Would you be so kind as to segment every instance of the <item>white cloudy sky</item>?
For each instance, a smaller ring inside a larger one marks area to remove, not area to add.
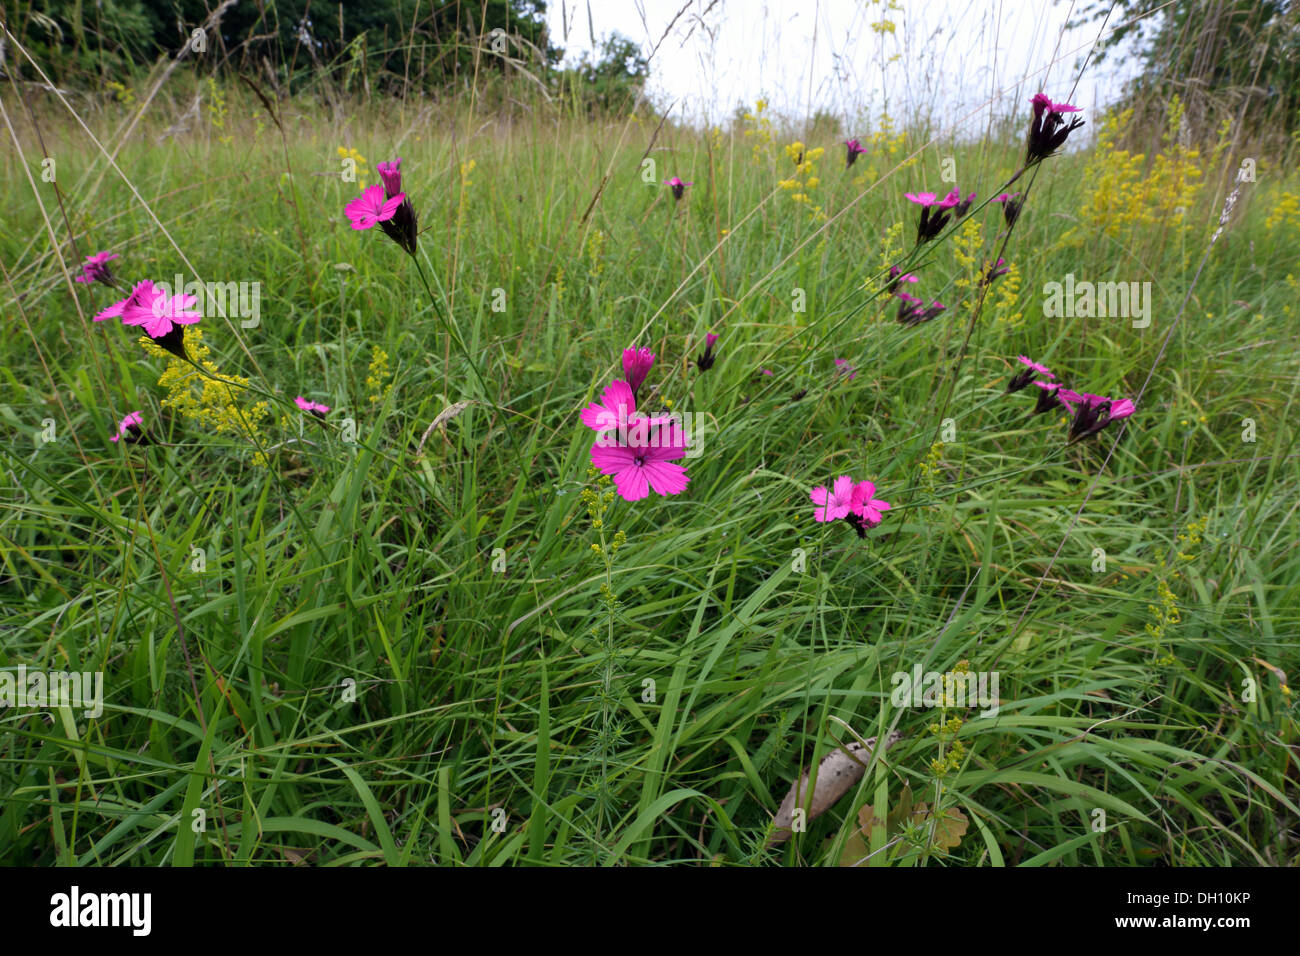
[[[1071,10],[1071,0],[893,0],[901,9],[888,12],[888,0],[550,0],[547,17],[552,36],[574,57],[615,30],[653,52],[648,93],[659,108],[675,103],[679,118],[709,122],[725,121],[737,104],[764,96],[779,114],[798,120],[821,108],[839,114],[848,124],[886,109],[897,119],[910,110],[927,109],[948,119],[978,110],[969,122],[987,121],[989,101],[1003,112],[1041,88],[1058,101],[1068,98],[1077,76],[1076,63],[1096,37],[1100,24],[1062,32]],[[1130,64],[1112,55],[1101,69],[1086,71],[1072,101],[1093,109],[1113,101]],[[894,34],[878,34],[870,25],[888,19],[897,24]]]

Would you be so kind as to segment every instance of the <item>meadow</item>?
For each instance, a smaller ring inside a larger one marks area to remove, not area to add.
[[[0,519],[0,667],[103,674],[102,714],[68,705],[0,710],[0,862],[33,865],[1288,865],[1297,858],[1296,642],[1300,620],[1300,450],[1296,450],[1300,184],[1289,156],[1252,154],[1230,127],[1195,149],[1178,132],[1093,113],[1062,151],[1023,172],[1032,82],[968,127],[877,116],[856,129],[796,128],[757,102],[731,127],[697,129],[633,112],[592,120],[543,105],[488,110],[473,99],[262,102],[246,85],[193,82],[177,74],[156,98],[128,86],[72,98],[1,91],[4,315]],[[635,404],[649,415],[690,414],[685,490],[630,499],[591,465],[595,433],[579,416],[624,375],[624,349],[655,353]],[[184,329],[187,365],[101,312],[143,279],[169,283],[258,283],[257,315],[228,301]],[[773,817],[795,780],[846,744],[894,735],[844,792],[775,841]],[[376,228],[352,229],[344,209],[400,155],[401,187],[419,219],[414,256]],[[1040,387],[1007,392],[1025,355],[1073,389],[1135,404],[1089,434],[1062,405],[1033,415]],[[1052,306],[1049,283],[1150,283],[1145,317]],[[992,676],[992,707],[898,698],[899,674]],[[818,521],[812,493],[843,475],[874,484],[875,518]],[[917,245],[918,192],[977,194],[937,239]],[[104,251],[120,287],[74,282],[86,256]],[[925,322],[900,322],[899,290],[946,307]],[[999,193],[1024,203],[1009,228]],[[920,280],[889,289],[891,264]],[[136,410],[145,444],[118,424]],[[845,137],[864,148],[847,166]]]

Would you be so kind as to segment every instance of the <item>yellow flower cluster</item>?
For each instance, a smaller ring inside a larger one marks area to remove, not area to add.
[[[1209,521],[1208,516],[1193,521],[1188,524],[1184,532],[1176,536],[1179,548],[1178,557],[1183,560],[1191,560],[1196,556],[1183,549],[1190,549],[1202,543],[1202,536],[1206,529]]]
[[[770,118],[765,115],[768,105],[765,100],[759,98],[756,102],[753,112],[746,112],[743,118],[748,127],[744,132],[744,137],[753,140],[752,153],[755,164],[762,164],[766,159],[770,146],[773,141],[773,130]]]
[[[268,463],[263,453],[256,448],[265,444],[261,427],[269,417],[268,403],[262,400],[241,406],[240,394],[249,383],[245,377],[221,375],[215,363],[209,360],[210,349],[203,341],[203,330],[192,324],[185,329],[185,349],[194,361],[211,376],[218,376],[224,381],[217,381],[198,372],[193,366],[159,347],[146,337],[141,338],[141,345],[154,357],[166,359],[168,363],[157,383],[167,394],[161,401],[162,405],[176,410],[179,414],[217,432],[245,437],[254,446],[253,463],[263,467]]]
[[[984,243],[982,224],[974,218],[968,218],[953,239],[953,252],[961,274],[953,283],[958,290],[967,290],[976,285],[982,275],[975,267]]]
[[[942,470],[941,466],[944,448],[944,442],[940,441],[932,444],[925,460],[920,463],[919,469],[924,485],[931,490],[940,476]]]
[[[1180,622],[1180,614],[1176,597],[1165,581],[1161,580],[1158,585],[1157,593],[1160,600],[1160,605],[1148,605],[1148,609],[1154,620],[1145,625],[1146,632],[1158,640],[1162,638],[1168,626]]]
[[[996,279],[996,294],[993,313],[995,322],[1003,324],[1007,328],[1015,330],[1024,324],[1024,315],[1020,308],[1020,295],[1021,277],[1017,266],[1013,263],[1007,263],[1003,266],[1009,270],[1006,274]]]
[[[382,348],[375,346],[372,351],[372,357],[368,370],[368,375],[365,383],[369,396],[369,401],[373,404],[378,404],[387,399],[392,387],[390,379],[389,356]]]
[[[113,91],[115,100],[127,106],[132,105],[135,101],[135,95],[133,90],[119,82],[115,81],[109,81],[106,85],[109,90]]]
[[[475,160],[471,159],[458,165],[462,188],[467,188],[473,185],[470,176],[476,168],[477,164]]]
[[[209,97],[208,108],[210,123],[216,129],[224,131],[228,108],[222,91],[213,77],[209,75],[207,83]],[[233,137],[227,134],[218,136],[219,142],[228,147],[233,141]]]
[[[960,717],[955,716],[941,723],[933,723],[928,726],[929,733],[938,738],[940,746],[940,756],[930,761],[929,765],[934,776],[941,779],[959,770],[966,753],[965,745],[956,736],[964,723]],[[954,674],[969,672],[969,662],[961,661],[954,671],[944,675],[945,687],[953,686]],[[945,754],[943,745],[950,740]]]
[[[1203,173],[1198,162],[1199,152],[1176,142],[1176,133],[1182,118],[1181,106],[1176,96],[1170,108],[1170,126],[1165,136],[1165,147],[1148,163],[1145,154],[1135,154],[1116,148],[1116,143],[1132,120],[1132,109],[1108,116],[1099,127],[1097,146],[1084,178],[1094,186],[1080,213],[1081,225],[1066,237],[1077,241],[1099,230],[1113,237],[1119,237],[1127,226],[1131,230],[1172,222],[1182,227],[1190,223],[1189,213],[1201,189]]]
[[[877,159],[887,160],[887,167],[891,169],[905,146],[906,133],[895,131],[894,122],[888,114],[882,112],[879,122],[880,128],[860,140],[868,152],[859,158],[854,168],[860,168],[860,172],[853,181],[854,186],[863,187],[879,179],[882,171],[876,164]],[[901,161],[899,169],[915,165],[918,161],[918,156]]]
[[[1280,225],[1289,225],[1295,227],[1300,227],[1300,197],[1288,191],[1283,191],[1269,204],[1270,212],[1265,222],[1265,228],[1271,234]]]
[[[356,165],[357,187],[363,191],[367,185],[368,167],[365,159],[355,148],[339,146],[336,152],[341,159],[352,159]]]
[[[597,277],[603,273],[605,264],[602,253],[607,236],[601,229],[593,229],[588,237],[585,249],[586,254],[591,263],[591,273]]]
[[[825,155],[825,148],[821,147],[807,149],[803,143],[797,141],[786,146],[784,150],[795,166],[795,172],[792,178],[778,181],[778,186],[790,192],[792,200],[809,206],[816,217],[822,220],[826,218],[822,208],[814,202],[809,193],[817,189],[820,184],[820,178],[815,175],[815,163]]]

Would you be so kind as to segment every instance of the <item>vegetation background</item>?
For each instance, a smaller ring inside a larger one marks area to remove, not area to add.
[[[537,3],[376,1],[341,3],[2,3],[0,292],[6,333],[0,345],[0,667],[104,672],[105,712],[0,710],[0,862],[11,864],[279,864],[1290,865],[1297,855],[1296,673],[1300,593],[1296,274],[1300,253],[1296,6],[1282,1],[1082,4],[1071,16],[1138,49],[1143,69],[1120,103],[1038,170],[1014,231],[988,201],[1021,164],[1032,75],[966,126],[940,113],[774,116],[758,92],[726,125],[697,129],[642,96],[654,59],[626,37],[604,37],[601,55],[566,64]],[[649,397],[708,421],[685,495],[612,502],[587,471],[590,436],[577,420],[635,342],[657,352]],[[84,256],[105,249],[121,277],[261,283],[261,325],[206,315],[190,345],[246,390],[188,379],[117,326],[90,321],[115,295],[70,281]],[[949,305],[942,319],[905,330],[879,295],[881,270],[909,255],[915,212],[903,192],[938,189],[947,157],[979,201],[950,236],[912,260],[925,294]],[[1019,353],[1044,361],[1078,389],[1139,398],[1129,424],[1067,448],[1063,415],[1029,417],[1025,395],[1002,395]],[[901,733],[834,806],[781,846],[766,845],[774,812],[795,779],[844,741]],[[449,327],[397,245],[349,228],[341,208],[396,155],[422,224],[419,253]],[[1152,282],[1153,322],[1044,316],[1042,285],[1065,278]],[[891,704],[892,674],[922,670],[1000,673],[998,716]],[[813,521],[808,489],[845,472],[872,480],[893,509],[867,538]],[[139,407],[156,445],[124,448],[108,441],[119,418]],[[333,407],[325,425],[283,408],[298,393]],[[999,254],[1011,266],[979,308],[978,275]],[[705,374],[691,363],[708,331],[719,333],[718,362]],[[868,151],[846,170],[840,139],[858,136]],[[673,174],[695,183],[678,203],[660,182]],[[205,52],[186,46],[205,23]]]

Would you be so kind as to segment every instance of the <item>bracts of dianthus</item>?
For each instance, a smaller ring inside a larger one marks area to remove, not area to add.
[[[390,163],[379,163],[376,168],[383,182],[386,201],[398,196],[403,197],[393,214],[392,218],[380,221],[380,226],[384,233],[412,256],[416,254],[418,235],[417,216],[410,198],[401,190],[401,157]]]
[[[713,348],[718,338],[717,334],[710,333],[706,333],[706,345],[704,351],[697,357],[696,362],[698,369],[702,372],[707,371],[713,367],[715,360],[713,353]]]
[[[1071,132],[1084,125],[1084,121],[1076,116],[1067,124],[1062,114],[1080,112],[1081,108],[1065,103],[1055,103],[1041,91],[1030,98],[1033,113],[1027,136],[1026,168],[1052,156],[1065,142]]]
[[[854,163],[859,155],[867,152],[858,139],[854,138],[845,141],[845,145],[847,149],[846,156],[846,169],[850,168]]]
[[[1045,365],[1031,360],[1028,356],[1020,355],[1017,360],[1026,367],[1013,375],[1006,389],[1007,394],[1025,389],[1034,379],[1035,375],[1040,375],[1050,380],[1056,377]]]
[[[691,182],[684,182],[679,177],[675,176],[664,181],[665,185],[669,186],[676,202],[683,198],[685,189],[690,186],[695,185]]]
[[[1131,416],[1137,410],[1135,405],[1130,399],[1112,399],[1108,397],[1089,393],[1079,393],[1066,389],[1061,389],[1058,394],[1059,401],[1073,413],[1068,440],[1071,444],[1099,433],[1111,422]]]
[[[1021,211],[1023,200],[1021,193],[1010,194],[1002,193],[991,201],[1003,204],[1004,220],[1009,228],[1014,225]]]
[[[87,284],[95,282],[99,282],[115,289],[119,288],[117,280],[108,264],[112,260],[120,257],[116,254],[105,252],[101,252],[86,257],[82,267],[82,274],[74,277],[74,281]]]
[[[917,244],[920,245],[937,237],[949,221],[951,215],[948,211],[960,203],[960,195],[957,189],[953,189],[945,198],[939,200],[935,193],[906,193],[904,197],[922,207],[917,230]]]

